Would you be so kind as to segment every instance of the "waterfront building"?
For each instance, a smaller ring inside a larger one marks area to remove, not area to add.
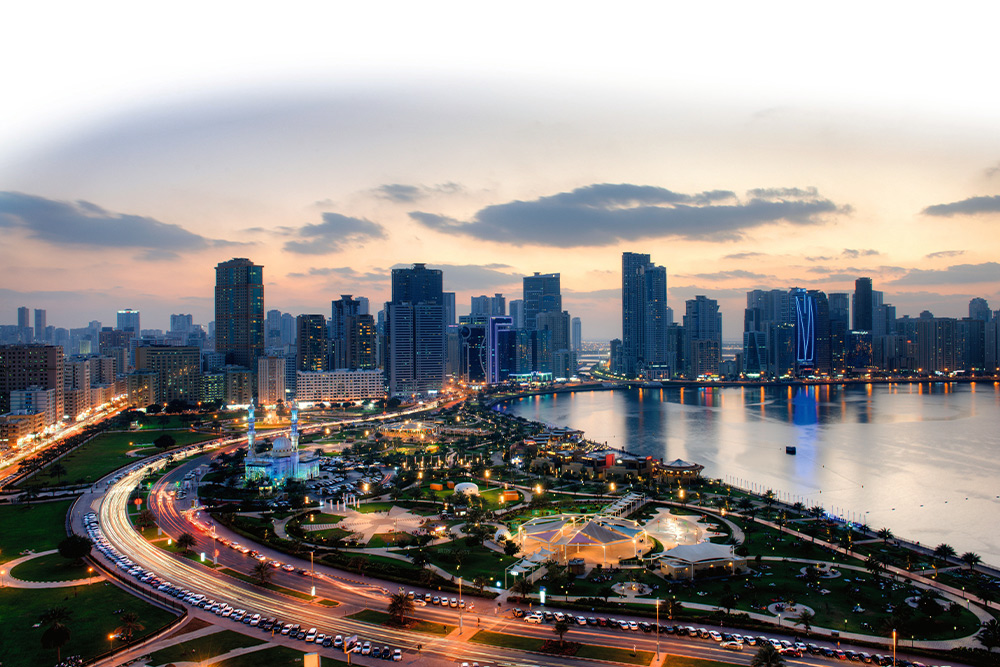
[[[689,378],[714,375],[718,374],[721,357],[721,317],[717,301],[698,294],[694,299],[686,301],[686,312],[684,316],[684,326],[686,342],[686,373]]]
[[[582,325],[581,318],[577,317],[573,317],[571,321],[571,349],[577,353],[582,352]]]
[[[245,258],[236,258],[216,265],[215,308],[215,351],[225,355],[226,363],[251,368],[255,367],[257,359],[263,354],[265,342],[264,329],[264,298],[263,267]]]
[[[650,255],[625,252],[622,256],[622,373],[630,378],[646,374],[649,366],[670,365],[667,356],[667,328],[673,323],[667,305],[667,276],[665,267],[654,265],[650,259]]]
[[[436,392],[444,385],[446,357],[445,319],[441,270],[427,269],[425,264],[415,263],[411,269],[392,269],[392,301],[386,304],[385,314],[386,319],[385,365],[390,395],[397,395]]]
[[[543,274],[536,272],[531,276],[523,276],[524,328],[532,331],[537,329],[537,317],[540,312],[562,312],[562,304],[560,278],[560,273]]]
[[[856,280],[853,298],[853,312],[852,329],[855,331],[862,331],[871,332],[873,329],[873,323],[874,299],[872,279],[867,277],[861,277]]]

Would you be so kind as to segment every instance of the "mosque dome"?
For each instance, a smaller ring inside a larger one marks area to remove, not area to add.
[[[287,436],[279,436],[272,441],[272,455],[287,455],[293,453],[295,450],[291,441]]]

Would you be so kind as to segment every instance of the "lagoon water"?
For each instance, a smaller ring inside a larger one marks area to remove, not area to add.
[[[824,506],[828,511],[878,528],[889,527],[896,536],[934,546],[945,541],[961,553],[974,550],[989,564],[1000,566],[1000,387],[992,383],[961,384],[931,383],[879,385],[838,385],[788,388],[644,389],[581,392],[530,397],[499,405],[497,409],[535,421],[584,430],[588,439],[668,461],[679,458],[705,465],[704,475],[758,490],[773,489],[785,500]],[[785,454],[787,444],[797,447],[797,455]]]

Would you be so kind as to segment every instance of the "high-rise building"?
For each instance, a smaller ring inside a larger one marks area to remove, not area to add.
[[[285,386],[285,369],[286,361],[284,356],[265,356],[258,359],[257,374],[258,387],[257,392],[257,402],[261,405],[272,405],[285,400],[286,395]]]
[[[622,256],[622,350],[623,374],[632,377],[647,374],[651,366],[661,367],[667,365],[667,328],[672,320],[667,305],[667,276],[665,267],[655,265],[650,260],[650,255],[625,252]]]
[[[189,314],[170,314],[170,332],[187,333],[192,331],[194,327],[193,320],[193,315]]]
[[[562,306],[560,280],[560,273],[541,274],[536,272],[531,276],[523,277],[523,292],[525,328],[532,330],[537,329],[536,319],[539,312],[562,312]]]
[[[959,366],[960,355],[956,354],[957,350],[956,342],[958,334],[957,329],[957,320],[950,318],[920,317],[917,322],[917,329],[918,367],[923,373],[928,374],[938,372],[944,373],[956,370]]]
[[[686,301],[686,312],[683,319],[686,345],[686,374],[691,378],[707,375],[718,375],[721,358],[721,317],[717,301],[698,294],[694,299]]]
[[[573,317],[571,321],[571,347],[574,352],[578,352],[582,351],[582,323],[580,317]]]
[[[992,318],[990,307],[986,299],[979,297],[977,297],[970,300],[969,305],[969,317],[975,319],[986,322],[989,322]],[[37,327],[37,315],[36,317],[36,329]]]
[[[31,387],[37,387],[44,390],[56,389],[56,404],[54,409],[60,420],[65,413],[63,403],[63,385],[64,360],[63,347],[56,345],[0,345],[0,415],[10,411],[10,392],[17,390],[25,390]]]
[[[372,315],[365,313],[347,317],[346,322],[344,344],[345,353],[344,368],[352,370],[372,370],[378,368],[377,351],[377,338],[375,321]]]
[[[129,308],[117,311],[117,329],[121,331],[132,331],[137,338],[141,334],[140,319],[140,311]]]
[[[216,268],[215,309],[215,351],[224,354],[227,364],[235,364],[248,369],[256,369],[256,360],[264,353],[264,298],[263,267],[245,258],[236,258],[218,264]]]
[[[295,343],[297,334],[297,324],[295,316],[289,313],[284,313],[281,315],[280,334],[281,345],[292,345]]]
[[[331,307],[330,335],[332,351],[332,361],[330,368],[336,369],[341,368],[350,368],[351,364],[348,360],[349,355],[348,332],[349,328],[357,325],[357,319],[360,314],[361,302],[350,295],[342,295],[339,300],[332,301]]]
[[[482,296],[475,296],[471,297],[470,310],[470,315],[474,316],[479,315],[489,316],[491,313],[490,297],[484,295]]]
[[[522,329],[526,328],[524,318],[524,303],[523,299],[519,299],[515,300],[511,300],[509,304],[509,314],[513,321],[514,329]]]
[[[34,309],[34,340],[37,342],[45,342],[46,330],[46,310],[42,309]]]
[[[489,318],[486,331],[486,353],[487,357],[486,372],[486,383],[493,384],[506,381],[516,368],[515,352],[516,348],[516,333],[513,327],[513,320],[508,316],[495,316]]]
[[[872,279],[867,277],[857,278],[855,285],[855,290],[853,300],[853,312],[852,329],[856,331],[864,331],[871,332],[873,329],[874,298],[872,286]]]
[[[27,306],[22,306],[17,308],[18,320],[18,327],[22,329],[31,328],[30,317],[30,310]]]
[[[185,346],[149,345],[135,348],[136,368],[140,371],[151,371],[156,373],[156,398],[158,402],[168,403],[175,400],[194,404],[201,399],[201,356],[198,347]]]
[[[451,326],[457,324],[457,318],[455,297],[456,296],[454,292],[442,292],[445,317],[445,326]]]
[[[283,346],[281,334],[282,312],[276,309],[267,311],[265,322],[265,348],[275,348]]]
[[[304,314],[297,317],[297,339],[296,343],[297,355],[296,369],[300,371],[315,372],[329,370],[329,346],[328,331],[324,315],[319,314]]]
[[[848,293],[830,293],[828,297],[830,326],[831,372],[835,375],[842,375],[846,370],[846,354],[848,333],[850,329],[849,297]]]
[[[428,268],[422,263],[415,263],[412,268],[401,268],[392,270],[392,301],[386,304],[385,317],[386,339],[384,349],[385,366],[390,395],[439,391],[444,383],[446,359],[445,315],[442,271]]]

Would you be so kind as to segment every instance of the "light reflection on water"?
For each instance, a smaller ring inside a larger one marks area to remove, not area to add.
[[[706,465],[705,475],[781,492],[782,497],[862,520],[874,528],[890,527],[896,535],[933,545],[946,541],[960,553],[973,550],[991,564],[1000,564],[1000,536],[992,528],[1000,517],[1000,389],[994,383],[964,384],[915,384],[759,388],[649,389],[588,392],[521,399],[500,408],[528,419],[585,430],[587,438],[666,460],[681,458]],[[787,444],[798,448],[795,456],[784,453]]]

